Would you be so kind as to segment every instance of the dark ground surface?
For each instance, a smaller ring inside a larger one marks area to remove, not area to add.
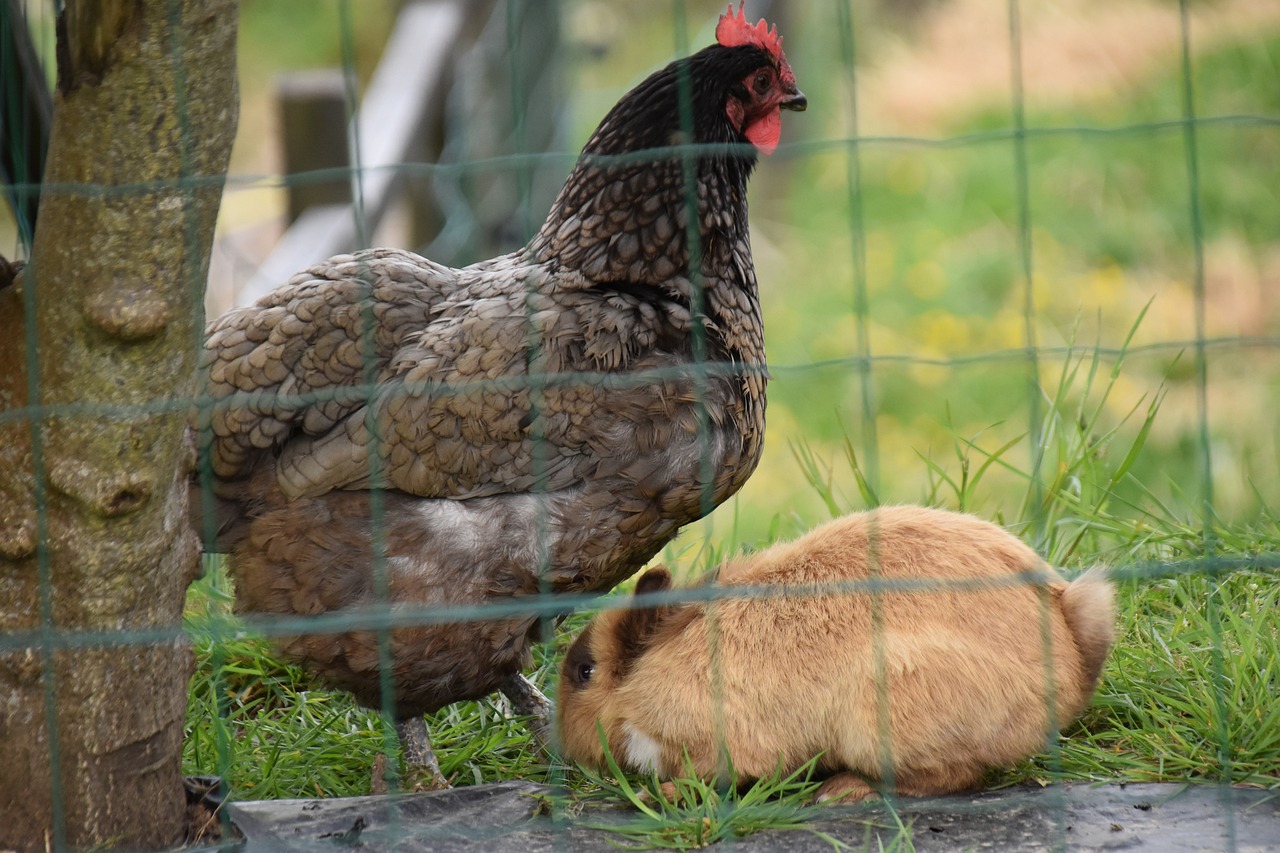
[[[1280,791],[1172,784],[1133,784],[1121,787],[1068,783],[1045,788],[1015,788],[966,796],[898,801],[899,819],[908,827],[916,851],[1123,851],[1272,853],[1280,850]],[[512,782],[427,793],[342,799],[239,802],[225,806],[231,820],[245,837],[243,853],[281,853],[355,850],[375,852],[468,851],[527,852],[616,850],[620,836],[579,823],[607,824],[626,820],[631,814],[610,809],[572,820],[547,815],[548,789],[532,783]],[[883,801],[853,807],[815,807],[812,828],[849,844],[854,850],[889,850],[899,835],[896,821]],[[832,844],[811,830],[761,832],[724,845],[740,851],[830,851]]]

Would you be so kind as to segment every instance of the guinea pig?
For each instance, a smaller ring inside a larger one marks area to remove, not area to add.
[[[998,526],[966,514],[900,505],[834,519],[799,539],[726,562],[684,602],[653,605],[637,597],[631,609],[601,612],[578,635],[562,662],[558,691],[560,743],[566,757],[601,771],[606,767],[600,731],[619,766],[665,779],[686,775],[738,784],[798,768],[817,754],[824,781],[817,798],[856,801],[878,790],[922,797],[975,788],[989,769],[1012,764],[1043,747],[1089,703],[1114,638],[1114,591],[1103,570],[1094,568],[1068,583],[1029,547]],[[636,597],[670,590],[672,578],[665,568],[654,568],[638,579]]]

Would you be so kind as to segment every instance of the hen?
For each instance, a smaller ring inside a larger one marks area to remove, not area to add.
[[[367,704],[407,721],[458,700],[480,697],[518,676],[538,630],[538,608],[483,617],[448,612],[545,592],[604,591],[633,573],[687,525],[738,491],[756,466],[763,442],[766,373],[761,316],[747,225],[747,181],[758,156],[778,145],[781,110],[806,108],[776,32],[729,8],[717,24],[716,43],[655,73],[622,98],[594,131],[538,233],[519,251],[456,270],[395,248],[338,256],[309,269],[250,307],[235,309],[210,324],[201,366],[208,400],[195,417],[201,457],[192,506],[210,549],[228,553],[240,610],[260,614],[309,615],[371,610],[381,600],[399,617],[386,650],[394,696],[386,695],[377,631],[351,628],[278,638],[285,654]]]

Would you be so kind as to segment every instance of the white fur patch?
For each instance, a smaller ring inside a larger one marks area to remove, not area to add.
[[[436,564],[444,553],[447,559],[466,555],[481,563],[488,555],[498,554],[507,559],[521,560],[532,567],[539,560],[538,543],[544,543],[544,549],[554,550],[561,532],[545,520],[554,514],[557,501],[577,494],[565,491],[544,495],[515,494],[461,501],[442,499],[420,500],[414,507],[415,522],[410,522],[432,543],[429,555],[423,555],[422,561],[412,560],[401,569],[407,572],[418,571],[428,575],[437,571]]]
[[[527,526],[526,516],[531,516],[533,508],[531,501],[524,495],[512,495],[495,508],[480,502],[455,501],[443,499],[423,501],[415,508],[419,517],[433,536],[466,549],[472,550],[492,545],[502,532],[502,525],[510,520],[522,526]]]
[[[625,763],[635,771],[643,773],[660,773],[660,758],[661,750],[659,744],[652,738],[638,729],[631,722],[624,722],[622,728],[625,738],[623,746],[624,758]]]

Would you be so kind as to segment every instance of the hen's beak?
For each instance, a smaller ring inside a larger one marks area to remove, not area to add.
[[[780,108],[796,111],[804,111],[807,107],[807,99],[803,93],[797,90],[794,93],[789,95],[779,103]]]

